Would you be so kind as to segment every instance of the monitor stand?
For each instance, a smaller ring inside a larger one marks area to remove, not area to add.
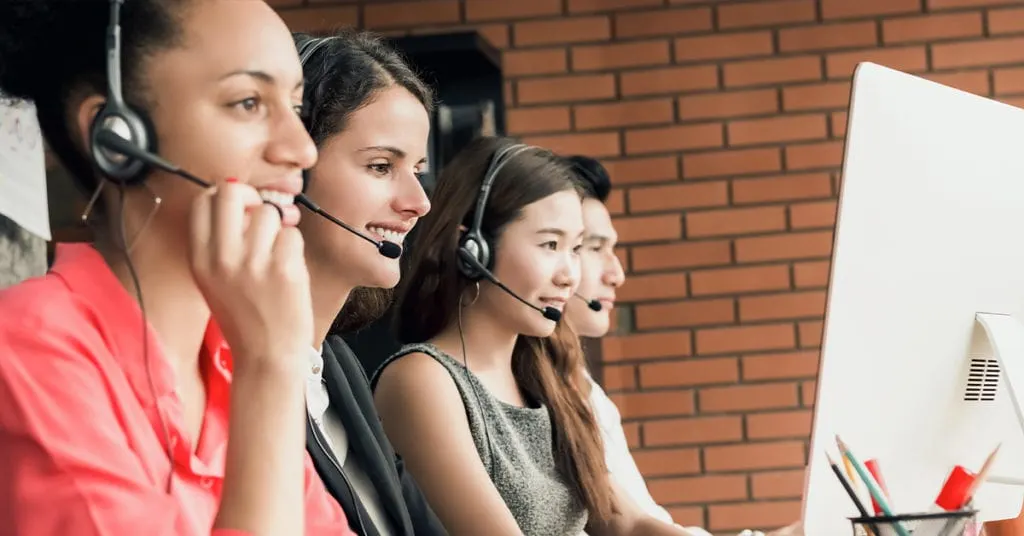
[[[976,396],[981,400],[992,400],[999,390],[999,380],[1002,379],[1002,392],[1008,395],[1018,426],[1024,432],[1024,410],[1015,388],[1024,385],[1024,326],[1013,315],[994,313],[975,313],[976,325],[982,329],[972,340],[969,356],[970,360],[965,397]],[[978,491],[978,501],[985,511],[981,513],[982,520],[987,521],[1016,518],[1020,514],[1024,490],[1017,494],[1006,494],[1004,486],[1024,487],[1024,478],[998,476],[998,459],[993,471]],[[985,501],[986,490],[991,491],[995,488],[1004,488],[996,495],[1015,496],[1016,500]]]

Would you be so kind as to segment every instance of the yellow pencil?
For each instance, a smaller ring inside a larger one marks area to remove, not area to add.
[[[844,468],[851,485],[858,496],[861,496],[861,488],[859,484],[859,479],[856,475],[853,466],[846,456],[842,454],[842,449],[839,445],[838,436],[837,439],[837,446],[840,450],[840,456],[843,462]]]
[[[843,453],[839,440],[837,435],[837,446],[840,450],[840,457],[842,460],[845,471],[853,492],[859,497],[862,495],[862,489],[859,483],[860,481],[855,472],[852,464]],[[864,530],[868,536],[875,536],[875,532],[871,528],[865,527]]]

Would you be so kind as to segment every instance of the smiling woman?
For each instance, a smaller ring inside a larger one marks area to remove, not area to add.
[[[581,353],[569,325],[555,322],[537,308],[563,309],[578,279],[578,254],[583,231],[580,196],[567,168],[550,152],[499,138],[480,138],[468,144],[442,172],[434,194],[437,205],[422,221],[398,295],[399,338],[407,345],[374,373],[375,397],[387,433],[451,534],[496,534],[577,535],[590,518],[610,517],[612,501],[596,427],[582,392]],[[492,273],[508,290],[489,282],[484,271]],[[479,263],[466,263],[466,254]]]
[[[423,219],[398,294],[398,336],[406,345],[373,374],[374,395],[386,432],[450,533],[507,536],[579,536],[584,529],[591,536],[690,536],[694,533],[647,515],[609,475],[594,414],[588,400],[589,388],[579,341],[570,324],[558,320],[580,282],[580,257],[585,229],[579,186],[565,162],[548,151],[501,138],[480,138],[470,143],[442,172],[435,192],[436,208]]]
[[[304,450],[302,361],[313,327],[308,276],[293,198],[302,187],[301,170],[316,163],[316,149],[296,113],[302,97],[302,71],[285,24],[264,1],[170,0],[92,1],[36,0],[0,2],[0,88],[8,97],[35,101],[44,137],[79,187],[95,201],[87,212],[96,231],[96,245],[59,245],[51,272],[0,292],[0,472],[0,534],[22,536],[307,534],[352,535],[344,514],[325,492]],[[208,190],[95,145],[99,132],[112,132],[138,149],[154,152],[214,185]]]
[[[431,206],[419,182],[419,175],[424,168],[430,127],[429,114],[434,104],[432,90],[421,81],[401,56],[377,36],[366,32],[344,32],[323,39],[296,33],[295,40],[301,51],[306,78],[305,111],[307,128],[320,150],[320,160],[307,176],[306,194],[326,211],[373,237],[402,244],[406,235]],[[319,218],[308,218],[300,225],[309,246],[307,261],[314,281],[317,314],[316,341],[322,341],[343,304],[348,303],[341,320],[350,327],[365,323],[382,313],[389,293],[380,290],[394,288],[400,277],[399,261],[381,256],[362,240]],[[357,292],[349,299],[353,289],[378,289],[370,292]]]
[[[399,279],[399,260],[384,255],[361,238],[322,219],[307,216],[300,225],[307,242],[306,254],[313,289],[315,332],[310,342],[307,373],[308,449],[323,480],[361,534],[423,535],[446,534],[413,482],[396,459],[373,406],[368,381],[355,355],[340,337],[326,334],[347,299],[342,322],[350,326],[373,318],[387,302],[387,292]],[[306,75],[305,108],[306,124],[320,149],[320,160],[307,176],[307,195],[323,208],[359,232],[398,244],[431,207],[417,177],[425,164],[432,94],[391,47],[372,34],[347,32],[321,39],[297,34],[296,41]]]

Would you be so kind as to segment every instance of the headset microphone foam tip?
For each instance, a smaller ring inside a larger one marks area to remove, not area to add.
[[[601,302],[595,299],[588,300],[579,294],[574,292],[573,296],[582,301],[586,304],[588,308],[596,312],[602,311],[603,306]]]

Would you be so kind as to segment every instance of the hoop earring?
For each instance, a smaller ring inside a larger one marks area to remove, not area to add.
[[[81,216],[81,220],[83,224],[88,223],[89,216],[91,215],[92,211],[102,192],[106,183],[105,179],[99,179],[99,182],[88,202]]]
[[[130,240],[125,240],[129,252],[133,249],[138,239],[150,224],[161,206],[162,200],[148,185],[145,181],[140,184],[149,194],[153,203],[153,209],[149,212],[140,229],[136,232],[134,237]],[[106,184],[107,180],[101,179],[97,187],[82,213],[81,218],[82,223],[87,224],[94,209]],[[125,186],[119,186],[123,189]],[[123,222],[123,213],[121,217]]]
[[[469,301],[469,303],[463,303],[463,298],[464,300],[465,294],[460,297],[460,306],[465,307],[471,306],[476,303],[480,295],[480,285],[479,281],[474,283],[474,287],[475,291],[472,300]]]
[[[148,192],[152,199],[153,207],[147,216],[142,225],[132,238],[128,243],[127,250],[131,252],[139,239],[155,217],[162,203],[162,198],[157,195],[148,185],[146,182],[142,182],[141,186]],[[123,214],[121,217],[123,222]]]

